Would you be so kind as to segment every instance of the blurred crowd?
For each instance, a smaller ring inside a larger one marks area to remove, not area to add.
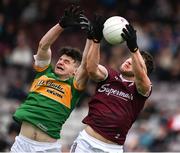
[[[32,68],[33,62],[33,54],[36,53],[39,41],[43,35],[47,32],[49,28],[56,24],[59,20],[65,7],[72,3],[80,4],[88,18],[92,19],[95,12],[101,14],[107,18],[116,15],[124,17],[134,26],[137,31],[138,43],[140,50],[145,50],[151,53],[154,57],[156,69],[150,77],[153,83],[153,92],[143,111],[129,133],[125,145],[125,151],[142,151],[146,152],[153,151],[180,151],[180,95],[179,97],[180,89],[180,0],[120,0],[65,0],[1,0],[0,3],[0,91],[0,152],[7,151],[14,141],[15,136],[19,133],[19,126],[12,119],[12,115],[15,110],[23,101],[26,97],[35,73]],[[63,150],[68,151],[70,146],[78,133],[84,126],[81,121],[88,111],[88,101],[93,93],[95,86],[94,82],[90,81],[86,90],[79,104],[63,128],[62,135]],[[125,44],[121,44],[116,46],[112,46],[103,40],[101,44],[101,63],[117,69],[118,67],[129,54],[129,52]],[[70,29],[63,32],[61,36],[52,47],[53,53],[52,63],[54,64],[58,58],[58,50],[63,46],[71,46],[79,48],[82,50],[85,43],[86,36],[84,32],[79,30],[72,30]]]

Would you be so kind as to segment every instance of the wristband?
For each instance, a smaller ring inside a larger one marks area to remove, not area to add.
[[[93,39],[93,42],[96,43],[100,43],[100,41],[96,39]]]
[[[133,53],[137,52],[138,48],[137,46],[134,50],[129,50]]]

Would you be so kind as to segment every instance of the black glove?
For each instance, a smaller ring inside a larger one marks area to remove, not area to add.
[[[123,33],[121,35],[123,38],[127,43],[127,45],[130,51],[134,53],[135,52],[139,49],[138,48],[137,41],[136,30],[134,30],[134,28],[130,25],[126,25],[126,28],[123,28]]]
[[[93,28],[91,23],[85,15],[80,15],[80,25],[81,29],[85,31],[87,35],[87,38],[92,40],[93,38]]]
[[[99,15],[95,15],[95,16],[94,20],[92,24],[92,28],[93,32],[92,30],[93,37],[93,41],[96,43],[99,43],[103,37],[103,31],[102,33],[104,26],[105,18],[104,17]]]
[[[81,11],[79,6],[75,6],[73,5],[69,7],[70,8],[65,9],[64,13],[59,22],[59,25],[63,28],[80,26],[80,16],[82,13],[82,9]]]

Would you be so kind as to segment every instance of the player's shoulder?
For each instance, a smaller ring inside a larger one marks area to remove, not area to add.
[[[106,69],[108,73],[108,76],[115,76],[120,74],[118,71],[113,68],[108,66],[104,66]]]
[[[99,84],[113,80],[117,77],[115,76],[119,76],[118,70],[117,72],[115,69],[114,69],[110,67],[105,65],[106,66],[103,66],[105,72],[106,70],[106,75],[104,79],[98,82],[101,83]]]
[[[49,66],[42,68],[44,69],[37,69],[39,70],[35,69],[36,77],[36,78],[42,76],[42,75],[51,76],[51,75],[54,76],[55,74],[51,65],[47,65]]]

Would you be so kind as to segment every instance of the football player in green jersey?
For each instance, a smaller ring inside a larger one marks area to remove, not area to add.
[[[83,90],[85,89],[88,78],[86,70],[86,59],[87,53],[90,48],[92,41],[89,37],[86,42],[82,58],[79,51],[71,47],[61,48],[61,55],[55,66],[53,70],[50,64],[51,60],[51,55],[52,53],[50,47],[63,31],[67,28],[75,27],[79,27],[83,29],[89,24],[90,24],[86,17],[83,16],[82,12],[78,6],[72,6],[67,9],[65,9],[64,14],[61,18],[58,24],[53,27],[44,35],[40,41],[37,53],[34,57],[35,61],[34,67],[37,72],[28,95],[24,103],[18,108],[13,116],[13,118],[21,124],[21,129],[20,134],[16,137],[15,142],[11,148],[11,152],[61,152],[61,146],[59,142],[60,137],[60,133],[62,126],[74,108]]]

